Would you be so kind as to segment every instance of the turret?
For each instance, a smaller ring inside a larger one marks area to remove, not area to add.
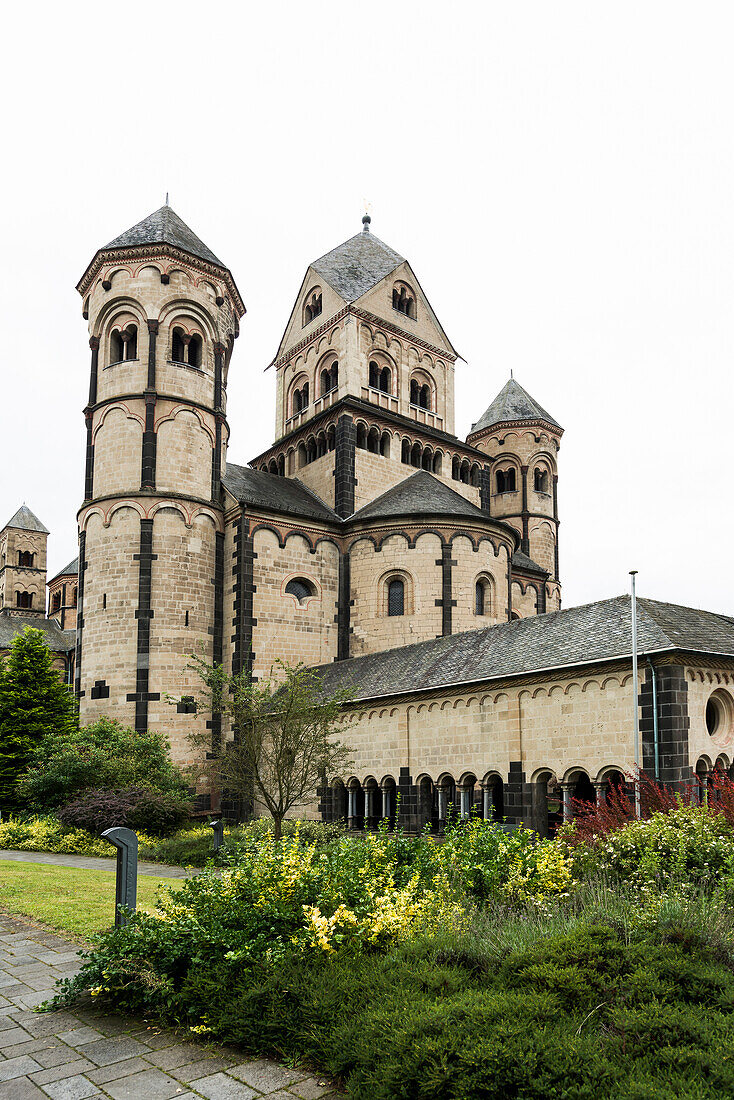
[[[45,617],[47,539],[49,531],[24,503],[0,531],[0,608],[11,614],[21,615],[25,618],[32,616]]]
[[[82,721],[106,713],[138,729],[167,729],[178,758],[186,758],[186,731],[165,698],[167,692],[179,696],[192,686],[183,670],[187,656],[201,641],[209,658],[222,659],[223,522],[220,480],[225,467],[227,442],[226,391],[229,362],[244,305],[231,273],[167,204],[98,251],[78,284],[90,333],[91,361],[89,399],[84,411],[87,435],[84,499],[78,518],[80,528],[76,679]]]
[[[472,427],[466,441],[492,458],[490,504],[491,515],[509,522],[521,534],[521,555],[513,572],[532,574],[536,565],[535,581],[539,574],[537,567],[548,574],[547,599],[537,610],[553,610],[560,605],[560,586],[558,552],[557,457],[563,430],[554,418],[511,377],[485,412]]]

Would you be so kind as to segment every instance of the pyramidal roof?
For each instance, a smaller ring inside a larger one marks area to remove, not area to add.
[[[310,265],[347,303],[354,302],[404,262],[404,258],[369,231],[369,220],[367,215],[363,220],[364,226],[362,231],[324,255]]]
[[[50,534],[48,530],[27,506],[23,504],[4,527]]]
[[[533,399],[519,383],[511,377],[491,404],[477,422],[472,425],[470,434],[499,423],[521,420],[543,420],[562,431],[561,427],[555,419]]]
[[[217,257],[170,207],[166,204],[104,246],[104,250],[109,250],[149,244],[166,243],[203,260],[221,267],[226,267]]]
[[[65,567],[56,573],[49,583],[51,583],[60,577],[70,575],[77,575],[79,571],[78,564],[78,555]]]
[[[416,514],[436,514],[467,517],[474,519],[488,519],[487,514],[426,470],[421,470],[406,478],[355,513],[351,518],[357,520]]]

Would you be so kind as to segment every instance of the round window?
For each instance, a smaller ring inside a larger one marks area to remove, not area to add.
[[[713,692],[707,701],[705,709],[705,719],[707,731],[710,736],[718,740],[729,740],[732,726],[732,719],[734,715],[734,701],[727,691],[719,689]]]

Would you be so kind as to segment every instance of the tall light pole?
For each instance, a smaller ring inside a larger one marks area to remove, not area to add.
[[[640,780],[640,740],[639,736],[638,677],[637,628],[636,581],[637,570],[631,570],[631,603],[632,637],[633,691],[634,743],[634,763],[635,815],[638,820],[641,815]]]

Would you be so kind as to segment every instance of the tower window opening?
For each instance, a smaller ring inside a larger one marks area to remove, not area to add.
[[[136,326],[131,325],[121,334],[124,347],[124,360],[137,360],[138,356],[137,345],[137,340],[138,334]]]
[[[120,332],[115,330],[111,335],[110,340],[110,363],[117,363],[122,361],[124,357],[124,350]]]
[[[285,593],[294,597],[299,605],[303,606],[309,598],[313,597],[316,593],[315,585],[303,577],[290,579],[285,586]]]
[[[476,581],[475,590],[475,615],[480,616],[490,615],[492,613],[491,604],[491,587],[489,581],[485,578],[480,578]]]
[[[304,309],[304,315],[303,325],[305,326],[322,313],[322,293],[320,289],[315,289],[308,295]]]
[[[412,291],[404,284],[398,284],[393,288],[392,295],[392,300],[393,308],[402,314],[414,319],[416,318],[416,308],[415,297]]]
[[[172,340],[171,357],[173,362],[180,363],[185,362],[185,354],[183,338],[184,334],[182,329],[178,328],[174,328],[172,335]]]
[[[362,449],[367,449],[367,427],[361,423],[357,425],[356,436],[356,447]]]
[[[536,492],[546,494],[548,493],[548,472],[538,466],[534,471],[534,488]]]
[[[321,372],[320,380],[321,388],[321,397],[338,388],[338,363],[336,360],[330,367],[324,368]]]
[[[430,411],[432,403],[431,400],[431,388],[427,383],[421,384],[419,380],[412,378],[410,384],[410,404],[417,407]]]
[[[200,368],[202,360],[202,339],[198,334],[193,334],[189,341],[187,351],[187,361],[189,366]]]
[[[292,415],[296,415],[306,409],[309,404],[309,384],[306,380],[301,387],[294,390],[292,400]]]
[[[508,493],[516,491],[516,473],[514,467],[504,471],[498,471],[496,475],[496,485],[498,494]]]
[[[372,360],[369,364],[369,387],[388,394],[392,393],[391,382],[391,372],[388,366],[381,367],[376,361]]]
[[[21,567],[25,567],[32,568],[34,561],[34,554],[27,551],[22,551],[18,553],[18,565]]]
[[[388,616],[404,616],[405,594],[405,588],[403,580],[399,578],[393,578],[388,582],[387,603]]]
[[[32,609],[33,593],[23,592],[16,592],[16,607],[23,609]]]
[[[55,612],[59,611],[61,608],[61,592],[57,591],[52,598],[52,611]]]
[[[72,599],[71,606],[76,609],[77,603],[77,589],[75,586],[72,591]]]

